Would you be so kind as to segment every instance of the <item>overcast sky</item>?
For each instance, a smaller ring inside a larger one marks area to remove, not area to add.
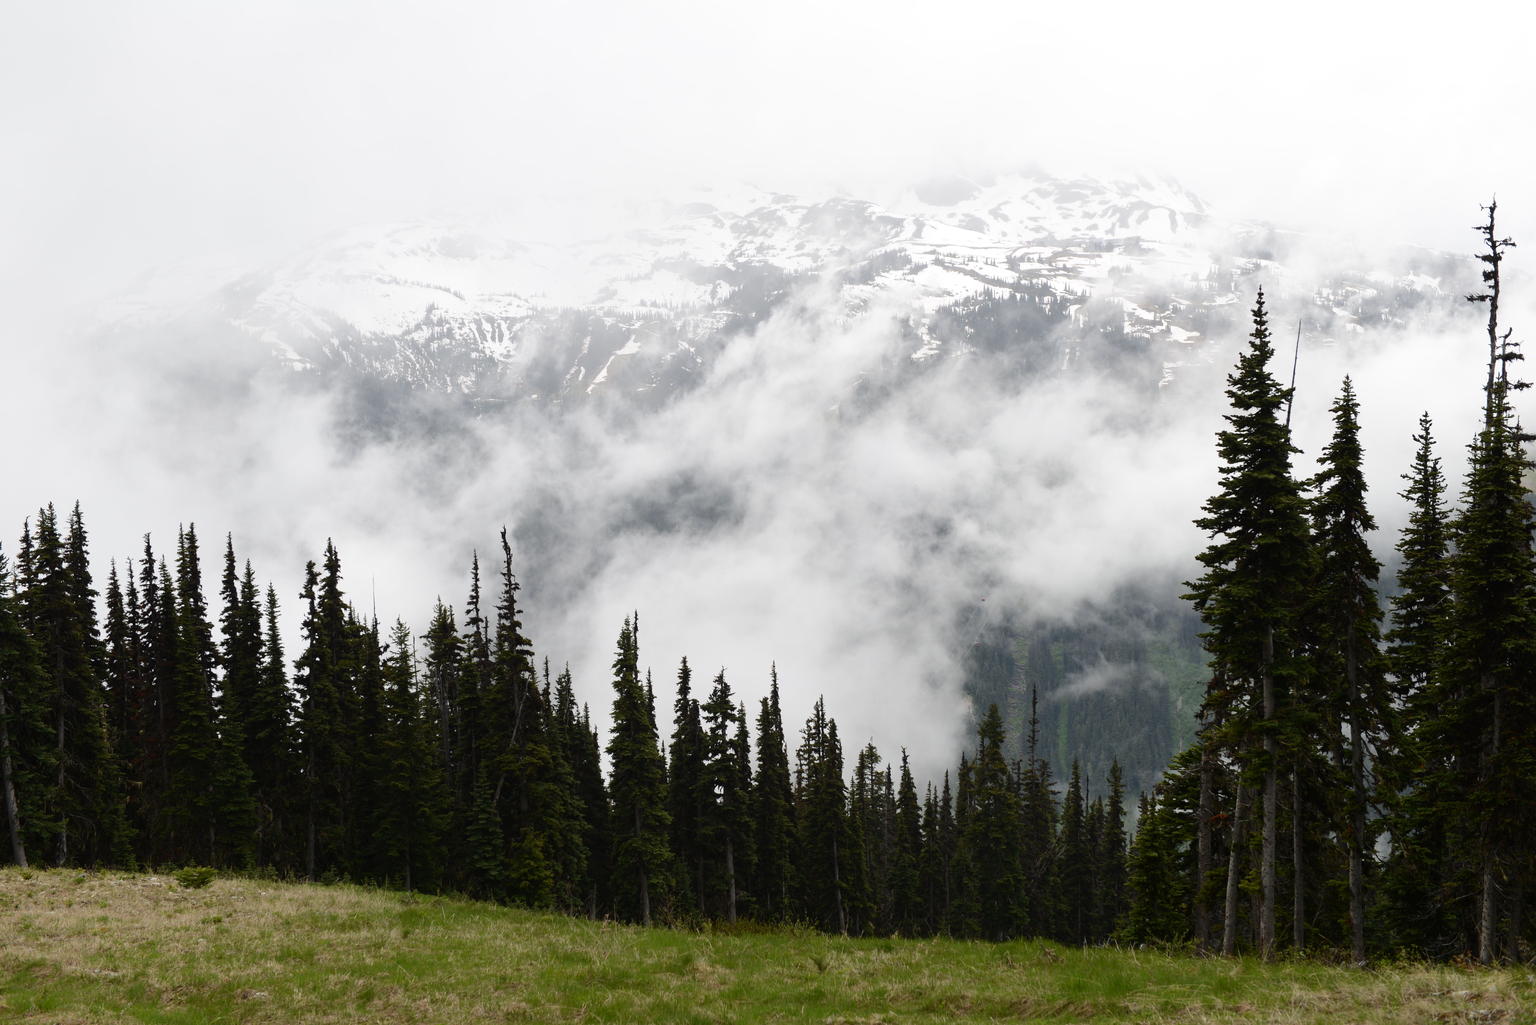
[[[144,267],[167,263],[238,265],[350,224],[442,213],[512,213],[538,234],[598,231],[617,200],[742,179],[781,190],[841,187],[869,195],[937,173],[981,174],[1035,162],[1053,171],[1112,173],[1143,169],[1173,175],[1228,213],[1259,216],[1304,228],[1324,224],[1464,250],[1479,202],[1497,190],[1512,234],[1536,240],[1536,132],[1530,131],[1536,67],[1528,52],[1533,18],[1511,3],[1473,6],[1361,4],[863,2],[475,4],[266,0],[237,4],[146,2],[9,5],[0,46],[0,275],[17,294],[61,302],[130,282]]]

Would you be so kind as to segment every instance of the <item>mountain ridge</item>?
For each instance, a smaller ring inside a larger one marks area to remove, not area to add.
[[[1011,176],[984,183],[956,178],[924,182],[886,206],[846,195],[812,199],[761,190],[696,192],[643,228],[565,245],[518,239],[469,222],[423,221],[343,232],[272,267],[229,282],[206,304],[214,317],[279,365],[307,374],[351,373],[421,389],[502,400],[568,403],[610,392],[664,397],[697,381],[726,341],[749,332],[799,290],[814,283],[830,285],[837,314],[855,318],[879,306],[901,315],[910,325],[906,356],[915,362],[1046,340],[1056,351],[1030,362],[1034,370],[1069,367],[1089,337],[1108,336],[1118,348],[1137,350],[1152,379],[1165,384],[1184,365],[1210,361],[1211,342],[1229,336],[1258,283],[1287,294],[1325,342],[1399,321],[1401,309],[1453,299],[1440,284],[1458,258],[1423,251],[1387,269],[1311,268],[1297,252],[1306,240],[1261,224],[1222,220],[1176,182]],[[1012,318],[1011,336],[987,327],[1006,301],[1030,303],[1032,316]]]

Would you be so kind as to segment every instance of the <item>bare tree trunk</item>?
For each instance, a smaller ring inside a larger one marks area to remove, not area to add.
[[[1303,825],[1303,807],[1301,761],[1299,756],[1293,759],[1292,774],[1292,870],[1293,876],[1292,937],[1293,948],[1298,952],[1305,950],[1305,875]]]
[[[832,862],[836,908],[840,934],[847,935],[848,927],[844,903],[842,897],[840,876],[838,843],[834,835],[832,849]]]
[[[1239,782],[1234,810],[1223,913],[1222,954],[1229,957],[1236,954],[1241,853],[1245,845],[1248,814],[1251,801],[1251,789]]]
[[[1498,910],[1497,887],[1495,876],[1495,859],[1491,849],[1484,849],[1480,873],[1481,881],[1478,939],[1479,943],[1478,961],[1487,966],[1495,960],[1497,950],[1496,943]]]
[[[1491,815],[1485,817],[1481,828],[1482,848],[1478,939],[1479,943],[1478,961],[1485,965],[1493,962],[1497,953],[1498,896],[1496,878],[1496,855],[1491,825],[1492,819]],[[1495,682],[1490,673],[1483,673],[1483,690],[1494,690],[1492,736],[1486,746],[1481,775],[1485,778],[1492,772],[1490,764],[1498,755],[1502,720],[1502,693],[1495,689]]]
[[[57,752],[58,764],[56,778],[57,791],[61,803],[59,829],[56,850],[55,863],[58,868],[66,864],[69,851],[69,817],[67,807],[63,807],[66,790],[66,726],[62,693],[56,721],[57,727]]]
[[[1197,841],[1197,885],[1194,912],[1195,940],[1200,950],[1209,950],[1211,933],[1208,881],[1212,866],[1212,847],[1211,820],[1214,814],[1213,769],[1210,742],[1202,741],[1200,765]]]
[[[1509,915],[1508,957],[1511,962],[1518,963],[1525,962],[1523,934],[1523,903],[1525,884],[1523,875],[1517,877],[1514,893],[1510,902]]]
[[[19,819],[19,808],[14,787],[13,772],[7,721],[8,712],[6,705],[4,690],[0,688],[0,793],[3,799],[13,862],[23,869],[28,866]]]
[[[648,927],[652,924],[650,901],[648,886],[648,874],[643,867],[640,872],[640,894],[642,914],[642,923]],[[634,816],[635,836],[637,840],[642,836],[642,821],[640,808],[637,802],[634,808]]]
[[[1275,952],[1275,912],[1277,825],[1277,746],[1274,729],[1276,714],[1276,700],[1273,673],[1274,649],[1274,629],[1272,624],[1266,627],[1263,644],[1262,685],[1262,711],[1265,728],[1263,743],[1266,760],[1262,801],[1262,840],[1260,874],[1261,892],[1258,944],[1261,955],[1265,960],[1272,960]]]
[[[1364,921],[1365,915],[1365,898],[1363,874],[1366,798],[1364,768],[1364,756],[1357,660],[1352,629],[1349,635],[1346,666],[1349,690],[1352,793],[1349,856],[1349,878],[1352,951],[1357,965],[1366,961]]]
[[[314,883],[317,855],[317,829],[316,825],[314,755],[312,751],[306,763],[306,789],[307,793],[306,812],[306,880]]]
[[[951,911],[951,863],[947,854],[944,859],[944,866],[943,877],[944,889],[942,931],[947,937],[950,933]]]
[[[737,890],[734,860],[733,839],[728,835],[726,841],[726,867],[729,886],[729,902],[727,912],[727,921],[733,924],[737,921]]]

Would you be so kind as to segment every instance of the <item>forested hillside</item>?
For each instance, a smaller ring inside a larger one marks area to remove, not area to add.
[[[1512,242],[1498,235],[1492,204],[1482,234],[1483,289],[1467,297],[1487,311],[1487,362],[1480,431],[1470,442],[1466,477],[1454,497],[1440,465],[1429,412],[1419,420],[1416,458],[1403,476],[1411,516],[1396,545],[1401,559],[1390,621],[1382,613],[1379,563],[1366,538],[1376,527],[1364,483],[1360,403],[1347,376],[1332,407],[1333,435],[1311,477],[1293,467],[1289,390],[1278,381],[1262,292],[1254,308],[1250,345],[1228,380],[1229,426],[1218,435],[1221,482],[1198,524],[1211,535],[1190,594],[1204,624],[1210,671],[1196,742],[1182,752],[1143,803],[1130,867],[1133,902],[1125,927],[1131,936],[1193,939],[1200,947],[1219,951],[1341,948],[1359,962],[1384,949],[1493,960],[1528,958],[1533,933],[1525,904],[1536,856],[1536,591],[1529,444],[1517,407],[1522,353],[1500,318],[1501,264]]]
[[[750,712],[721,672],[697,681],[686,660],[660,685],[641,666],[639,616],[622,623],[613,660],[611,733],[600,739],[566,669],[555,673],[526,637],[510,547],[486,580],[476,559],[462,608],[441,605],[420,637],[399,621],[386,631],[348,600],[336,547],[306,569],[302,634],[290,672],[276,598],[226,540],[216,619],[209,610],[197,530],[184,528],[168,561],[146,537],[142,559],[108,571],[101,622],[81,509],[62,520],[50,505],[27,522],[13,570],[0,565],[0,627],[4,632],[0,733],[9,860],[18,864],[127,867],[196,864],[314,879],[349,879],[647,923],[722,920],[800,921],[851,934],[1051,935],[1076,942],[1109,937],[1124,901],[1124,790],[1116,764],[1089,778],[1055,772],[1034,739],[1024,761],[1006,759],[1004,726],[995,708],[982,722],[978,747],[949,777],[917,784],[902,757],[887,760],[872,743],[845,756],[836,721],[819,700],[802,726],[786,729],[775,675],[767,697]]]

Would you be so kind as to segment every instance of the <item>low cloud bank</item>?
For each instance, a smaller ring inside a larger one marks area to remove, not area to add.
[[[685,654],[700,674],[722,668],[753,708],[776,661],[792,725],[824,693],[850,750],[872,739],[889,758],[906,745],[920,774],[939,774],[966,741],[971,717],[962,690],[962,654],[991,621],[1065,621],[1128,583],[1187,579],[1204,539],[1192,523],[1217,480],[1213,439],[1226,407],[1221,380],[1244,339],[1222,339],[1204,366],[1184,368],[1166,390],[1147,389],[1143,374],[1094,373],[1090,357],[1073,373],[1019,382],[979,354],[913,368],[903,333],[906,295],[849,320],[833,292],[813,286],[720,354],[703,382],[653,415],[625,419],[588,406],[553,415],[529,407],[446,430],[359,436],[338,428],[342,398],[251,362],[215,334],[155,334],[9,353],[11,387],[0,425],[11,444],[5,506],[7,547],[37,502],[82,500],[101,577],[108,557],[138,556],[146,529],[167,552],[179,523],[196,522],[212,560],[226,530],[288,605],[288,650],[298,653],[296,605],[303,564],[335,538],[352,601],[423,630],[434,598],[462,607],[472,549],[493,564],[499,525],[511,527],[528,627],[539,655],[572,666],[580,696],[606,721],[613,643],[624,615],[640,611],[642,661],[654,671],[659,705],[669,704],[677,662]],[[1349,372],[1361,397],[1368,472],[1385,557],[1407,512],[1397,497],[1419,411],[1431,410],[1452,481],[1476,421],[1483,355],[1475,318],[1427,311],[1412,327],[1315,348],[1304,340],[1295,413],[1299,473],[1310,474],[1331,428],[1326,408]],[[1277,347],[1289,355],[1291,296],[1275,295]],[[1108,664],[1071,681],[1068,692],[1118,686]],[[1529,298],[1509,319],[1529,325]]]

